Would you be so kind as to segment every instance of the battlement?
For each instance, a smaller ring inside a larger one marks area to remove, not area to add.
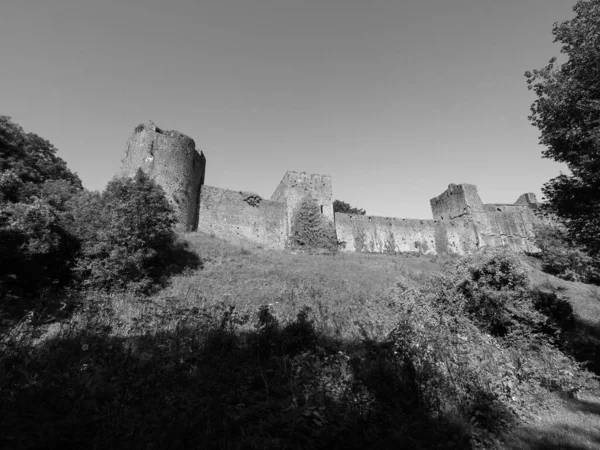
[[[533,209],[537,209],[539,208],[539,204],[535,195],[536,194],[530,193],[525,193],[527,194],[523,194],[516,200],[515,205],[523,206],[527,206]]]
[[[162,186],[175,209],[180,228],[212,233],[224,239],[254,244],[269,248],[285,248],[292,231],[292,219],[298,206],[308,197],[319,204],[322,216],[334,224],[340,248],[346,251],[381,252],[397,253],[404,252],[468,254],[486,246],[508,246],[517,250],[535,251],[532,241],[534,225],[543,221],[535,212],[540,207],[533,193],[522,194],[515,203],[483,204],[475,185],[467,184],[450,184],[447,190],[430,201],[434,221],[339,214],[333,214],[332,180],[330,176],[291,171],[286,172],[270,200],[261,199],[259,195],[207,186],[203,188],[206,164],[206,158],[196,150],[194,140],[178,131],[161,129],[151,122],[137,126],[128,141],[122,167],[123,174],[133,176],[139,167]]]
[[[466,184],[450,184],[447,190],[440,195],[430,200],[430,203],[434,220],[453,220],[468,215],[473,211],[483,210],[484,206],[478,193],[476,185]]]

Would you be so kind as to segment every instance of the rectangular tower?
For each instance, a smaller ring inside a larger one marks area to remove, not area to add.
[[[334,220],[331,176],[327,175],[310,174],[305,172],[300,172],[288,171],[284,176],[271,198],[272,201],[282,202],[286,204],[287,214],[287,235],[289,236],[291,232],[291,223],[294,212],[299,204],[304,198],[309,197],[316,201],[319,206],[324,217],[333,224]]]

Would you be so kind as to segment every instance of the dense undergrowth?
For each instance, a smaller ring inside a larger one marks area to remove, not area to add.
[[[17,323],[4,322],[0,366],[0,445],[7,448],[501,448],[501,434],[549,406],[552,392],[576,393],[581,389],[597,389],[596,381],[575,360],[585,355],[570,354],[569,333],[578,317],[559,293],[534,287],[520,259],[506,253],[490,253],[462,260],[396,255],[315,255],[240,249],[197,234],[192,241],[204,263],[203,269],[174,277],[170,287],[147,299],[128,293],[73,293],[57,311],[34,311]]]

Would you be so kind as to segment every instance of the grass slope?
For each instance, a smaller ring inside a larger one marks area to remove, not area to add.
[[[272,251],[230,244],[196,232],[185,237],[204,263],[202,269],[173,277],[171,285],[151,298],[137,298],[129,293],[107,295],[91,294],[72,313],[65,309],[50,322],[45,315],[33,314],[3,330],[0,363],[0,446],[7,448],[442,448],[467,448],[474,442],[467,433],[471,425],[441,414],[434,417],[422,408],[405,375],[399,376],[382,355],[389,350],[379,345],[400,319],[389,300],[395,284],[418,287],[434,274],[441,273],[451,258],[418,255],[348,254],[313,254],[290,251]],[[592,393],[583,393],[579,400],[556,397],[529,423],[513,429],[505,438],[507,448],[552,448],[583,449],[600,447],[600,400]],[[526,262],[533,282],[570,299],[577,314],[579,338],[592,359],[597,356],[600,325],[600,291],[594,287],[563,281],[541,273],[533,260]],[[310,308],[310,323],[301,315],[304,307]]]

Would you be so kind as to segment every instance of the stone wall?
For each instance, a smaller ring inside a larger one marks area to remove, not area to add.
[[[480,198],[475,185],[465,184],[450,184],[447,190],[437,197],[430,200],[430,203],[434,220],[453,220],[468,215],[470,211],[477,210],[483,210],[483,204]]]
[[[139,167],[154,180],[162,186],[175,210],[178,227],[187,231],[196,229],[200,189],[204,181],[206,161],[205,156],[196,150],[194,141],[187,136],[176,131],[163,131],[150,122],[136,128],[127,142],[125,154],[122,164],[121,173],[126,176],[134,176]]]
[[[434,221],[436,250],[436,254],[446,254],[465,255],[473,253],[479,248],[479,240],[476,228],[472,221],[459,219],[455,220]]]
[[[263,199],[257,195],[251,193],[227,190],[209,186],[203,186],[201,192],[198,226],[198,231],[210,234],[214,233],[218,237],[232,242],[243,243],[247,242],[259,245],[265,248],[281,249],[285,247],[287,238],[286,227],[286,204]]]
[[[480,246],[488,246],[492,247],[501,246],[507,246],[516,250],[532,252],[537,250],[532,241],[534,234],[533,229],[534,225],[543,221],[535,215],[534,210],[528,206],[510,205],[498,205],[490,204],[484,206],[484,212],[477,211],[473,213],[473,222],[475,223],[479,236],[480,242]]]
[[[436,253],[436,231],[434,221],[430,220],[402,219],[382,217],[336,213],[335,217],[336,233],[343,251],[353,252],[357,251],[362,252],[392,253],[405,252],[418,252],[426,254]]]
[[[300,172],[288,171],[271,197],[271,200],[287,204],[287,230],[288,236],[291,231],[291,221],[295,210],[298,205],[305,197],[309,196],[316,200],[321,209],[323,216],[328,220],[334,222],[332,185],[330,175],[323,175],[311,174],[304,172]]]
[[[515,204],[483,204],[478,194],[476,186],[465,184],[458,185],[450,184],[447,191],[431,200],[432,211],[434,219],[440,223],[439,227],[447,228],[451,222],[463,222],[462,230],[458,227],[458,238],[464,253],[471,253],[477,249],[487,246],[493,247],[502,246],[507,246],[515,250],[533,252],[537,250],[532,241],[534,234],[533,229],[536,224],[540,224],[545,221],[535,214],[538,204],[534,194],[530,193],[521,195]]]
[[[161,185],[175,209],[179,227],[186,230],[197,230],[213,234],[228,240],[253,243],[269,248],[284,248],[291,233],[292,219],[299,204],[308,196],[315,200],[324,218],[335,226],[338,241],[344,251],[383,252],[395,253],[404,252],[470,254],[485,246],[506,246],[523,251],[537,251],[532,243],[534,225],[546,222],[535,214],[539,207],[534,194],[522,194],[514,204],[483,204],[475,186],[468,184],[450,184],[447,190],[430,201],[434,220],[418,220],[342,214],[334,213],[331,176],[288,171],[269,200],[261,199],[258,195],[204,186],[206,160],[203,154],[198,152],[192,139],[176,131],[163,131],[151,122],[136,127],[128,142],[122,165],[122,173],[131,177],[140,168]]]

